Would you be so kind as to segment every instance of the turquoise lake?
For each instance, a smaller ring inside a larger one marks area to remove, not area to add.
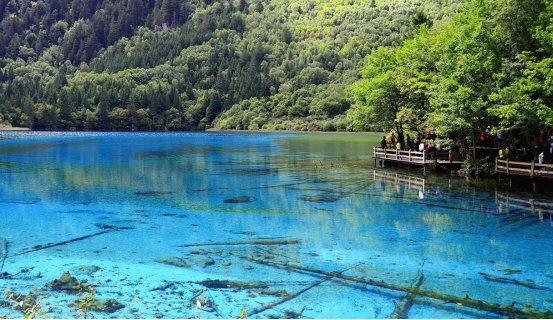
[[[55,318],[75,318],[77,293],[54,290],[49,284],[67,271],[78,279],[94,284],[96,300],[115,299],[124,306],[110,313],[90,311],[97,318],[238,318],[243,311],[253,318],[389,318],[397,306],[409,300],[405,291],[350,280],[366,278],[381,283],[512,307],[525,312],[553,310],[553,190],[512,189],[480,186],[459,178],[444,176],[423,177],[418,170],[376,169],[370,153],[379,135],[348,135],[248,133],[0,133],[0,316],[20,317],[24,314],[15,310],[5,292],[32,294],[47,314]],[[410,318],[502,318],[508,315],[489,312],[455,302],[415,294],[403,312]],[[349,280],[296,269],[298,267],[350,276]],[[290,296],[289,301],[269,306]]]

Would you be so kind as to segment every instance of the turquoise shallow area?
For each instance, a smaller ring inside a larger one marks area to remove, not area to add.
[[[0,275],[0,315],[14,317],[23,315],[12,309],[3,292],[34,293],[49,315],[56,318],[75,317],[76,309],[68,304],[76,299],[76,294],[55,291],[45,285],[66,271],[95,285],[97,299],[115,299],[126,306],[112,313],[92,312],[98,318],[236,318],[244,309],[249,315],[272,303],[321,282],[295,298],[251,317],[360,318],[387,318],[406,297],[404,292],[334,278],[325,280],[323,276],[273,266],[269,263],[286,263],[408,287],[413,286],[421,273],[425,274],[420,289],[460,297],[468,297],[524,310],[553,311],[553,194],[477,187],[459,179],[444,177],[424,178],[418,174],[374,168],[369,153],[378,136],[226,133],[0,133]],[[495,318],[504,316],[437,299],[415,296],[411,308],[405,309],[409,318]],[[206,279],[234,281],[230,288],[213,287]],[[198,295],[209,302],[198,309],[195,300]],[[177,259],[184,265],[178,266],[162,263]]]

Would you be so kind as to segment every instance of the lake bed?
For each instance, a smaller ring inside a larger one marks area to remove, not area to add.
[[[68,271],[72,277],[94,284],[96,299],[114,299],[123,305],[108,312],[91,311],[98,318],[237,318],[243,311],[252,317],[365,318],[389,318],[409,296],[403,291],[298,269],[302,267],[362,279],[497,304],[531,312],[553,311],[553,198],[550,190],[542,193],[478,187],[457,178],[441,176],[424,177],[415,172],[375,168],[371,157],[372,147],[378,143],[381,134],[348,135],[257,133],[30,133],[0,133],[0,167],[0,290],[33,295],[48,315],[59,319],[76,316],[76,292],[58,289],[51,283]],[[411,306],[402,311],[410,318],[492,318],[509,316],[415,294]],[[8,297],[0,296],[0,315],[23,316],[11,307]],[[288,301],[270,306],[298,293]],[[533,200],[532,206],[522,201]]]

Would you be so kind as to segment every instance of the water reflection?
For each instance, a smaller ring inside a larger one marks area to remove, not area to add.
[[[495,199],[494,203],[490,205],[482,189],[476,186],[470,186],[466,185],[461,192],[452,189],[452,178],[442,178],[438,181],[431,177],[417,176],[406,174],[400,172],[373,170],[373,179],[380,184],[383,190],[390,187],[395,188],[396,194],[403,198],[407,197],[414,198],[415,193],[419,200],[427,200],[446,203],[453,199],[458,198],[470,201],[474,211],[478,211],[482,214],[489,216],[506,216],[500,221],[513,223],[525,220],[538,221],[551,220],[553,213],[553,201],[548,199],[546,194],[511,193],[494,189]],[[459,180],[455,179],[453,183],[458,184]],[[404,194],[407,190],[408,194]]]
[[[505,224],[512,224],[519,223],[524,221],[528,223],[523,226],[528,226],[537,221],[542,222],[549,220],[552,227],[553,225],[553,201],[548,199],[540,198],[535,199],[533,195],[529,196],[500,192],[496,191],[495,195],[499,214],[506,215],[502,222]]]

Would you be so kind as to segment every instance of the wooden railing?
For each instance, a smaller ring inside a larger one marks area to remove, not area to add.
[[[548,201],[544,199],[540,199],[536,200],[532,198],[528,198],[514,197],[507,194],[502,194],[496,191],[496,202],[504,205],[508,209],[512,208],[519,209],[532,212],[541,212],[551,214],[553,214],[553,201]]]
[[[409,189],[413,189],[420,190],[424,192],[425,188],[425,180],[424,178],[383,171],[379,171],[375,170],[373,172],[373,180],[382,180],[389,183],[396,185],[403,185],[409,188]]]
[[[385,159],[405,161],[417,163],[426,163],[426,152],[406,151],[400,150],[386,149],[378,148],[374,147],[373,152],[375,158],[381,159]]]
[[[424,164],[434,161],[442,162],[447,162],[452,163],[453,159],[451,151],[447,152],[437,152],[433,153],[425,151],[420,152],[418,151],[408,151],[389,149],[385,149],[373,147],[373,153],[374,157],[378,159],[391,160],[401,161],[406,162]]]
[[[537,176],[544,177],[548,177],[553,178],[553,164],[543,164],[535,163],[534,161],[530,162],[519,162],[507,160],[502,160],[496,157],[495,170],[496,172],[509,174],[522,175],[533,177]]]

